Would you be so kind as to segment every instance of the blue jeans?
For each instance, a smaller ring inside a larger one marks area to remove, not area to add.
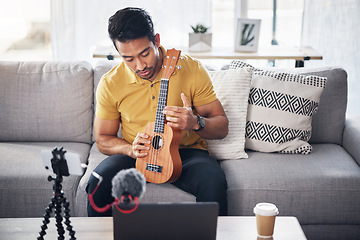
[[[195,196],[197,202],[219,202],[219,215],[227,215],[227,181],[219,163],[215,159],[211,157],[207,151],[198,149],[180,149],[179,151],[182,162],[182,173],[178,180],[171,184]],[[115,201],[111,194],[111,190],[112,186],[111,181],[114,176],[121,170],[135,167],[135,159],[129,157],[125,155],[114,155],[105,159],[93,170],[103,177],[103,181],[94,195],[94,201],[98,207],[102,207]],[[88,202],[88,216],[111,216],[112,214],[111,209],[103,213],[99,213],[94,210]],[[86,189],[88,194],[93,192],[99,181],[92,175],[91,176]]]

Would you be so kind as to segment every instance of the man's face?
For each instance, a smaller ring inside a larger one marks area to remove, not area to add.
[[[125,64],[131,69],[140,77],[146,80],[153,81],[161,69],[160,52],[159,48],[160,44],[160,38],[158,34],[155,37],[155,44],[146,37],[141,38],[125,42],[121,42],[117,40],[115,42],[117,49]]]

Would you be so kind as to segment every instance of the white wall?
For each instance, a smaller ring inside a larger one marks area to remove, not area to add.
[[[302,44],[311,46],[323,55],[323,60],[317,61],[309,61],[305,62],[305,67],[312,66],[341,66],[348,72],[348,102],[347,115],[360,114],[360,26],[360,0],[305,0]]]

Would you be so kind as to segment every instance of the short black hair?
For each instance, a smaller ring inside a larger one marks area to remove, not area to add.
[[[155,45],[155,36],[153,24],[152,20],[150,16],[144,9],[132,7],[128,7],[117,11],[114,15],[109,18],[108,27],[108,32],[110,37],[113,42],[115,47],[115,39],[121,42],[125,42],[147,36],[151,42],[152,41]]]

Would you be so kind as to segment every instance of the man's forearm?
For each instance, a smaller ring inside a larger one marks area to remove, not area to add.
[[[96,140],[96,143],[98,148],[101,153],[108,155],[122,154],[130,156],[132,145],[123,139],[115,136],[104,135],[100,135]]]
[[[216,116],[214,116],[210,118],[203,117],[205,121],[205,125],[204,129],[195,132],[204,139],[221,139],[227,136],[228,132],[228,121],[227,117],[220,115]]]

